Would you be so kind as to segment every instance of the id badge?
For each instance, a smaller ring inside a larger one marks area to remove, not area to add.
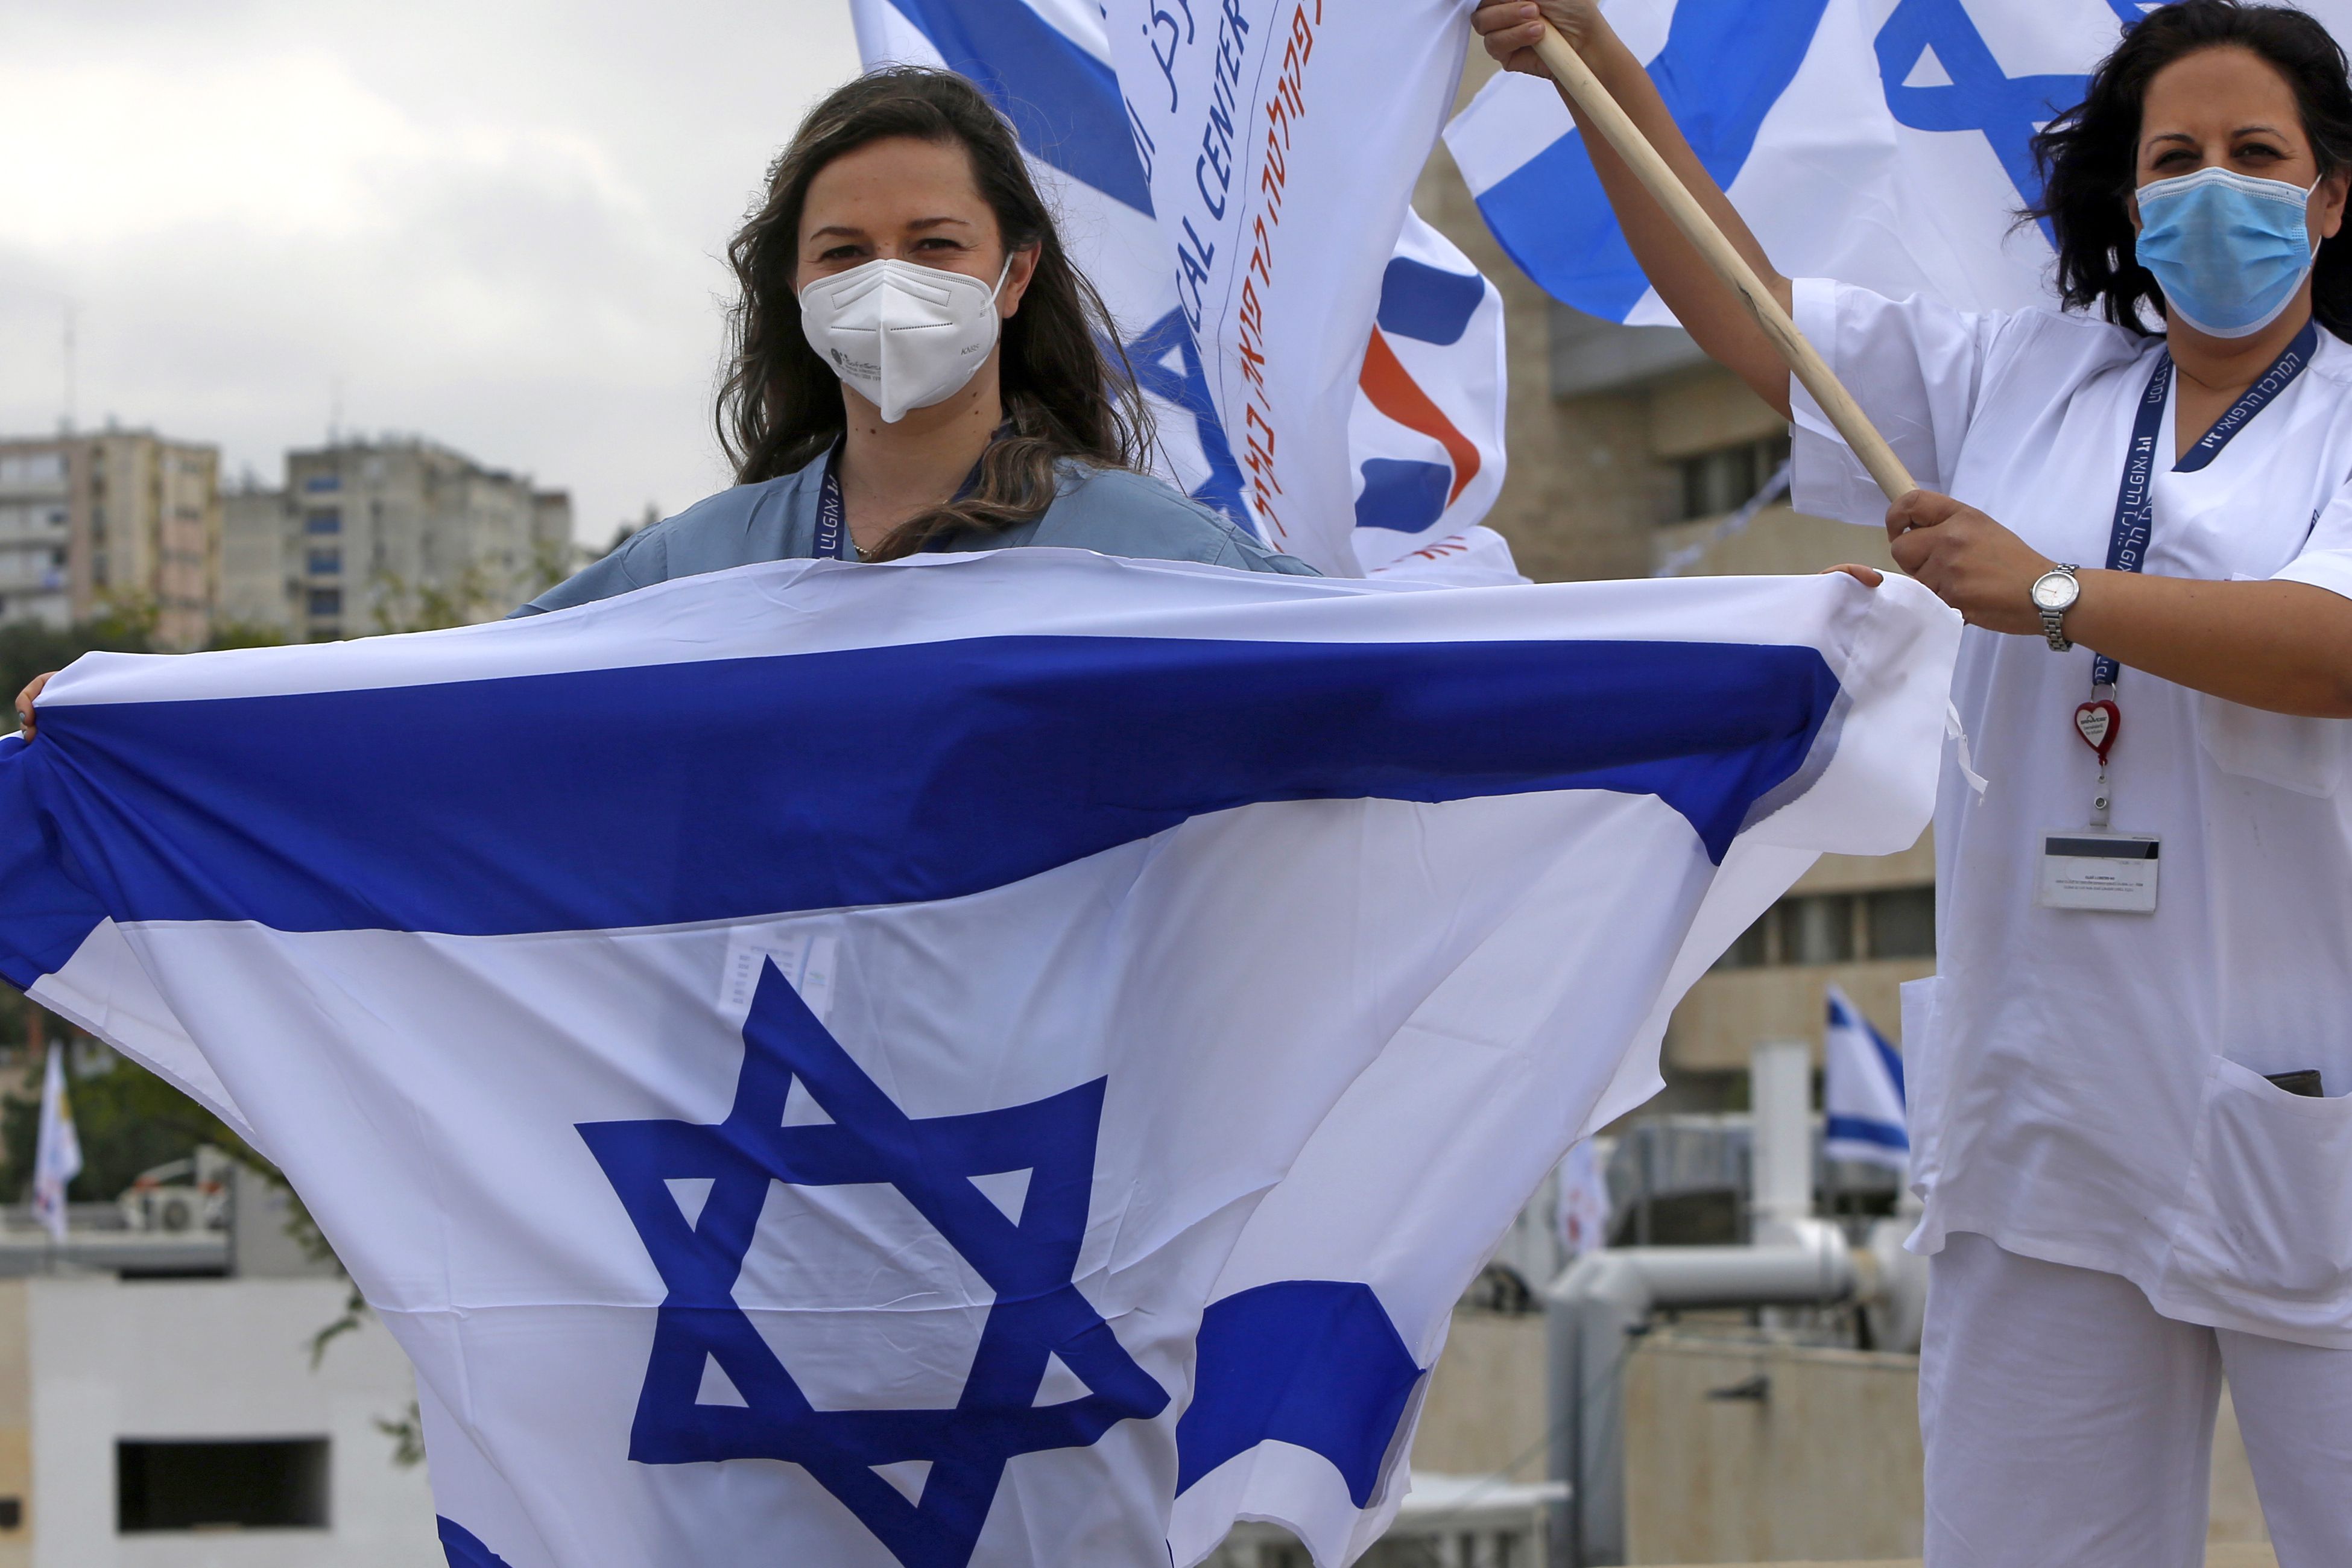
[[[2160,842],[2156,837],[2091,828],[2045,833],[2036,902],[2049,909],[2151,913],[2157,910]]]

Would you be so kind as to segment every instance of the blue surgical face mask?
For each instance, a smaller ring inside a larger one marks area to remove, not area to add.
[[[2201,331],[2221,338],[2247,337],[2267,326],[2285,310],[2314,262],[2314,249],[2306,227],[2306,204],[2311,190],[2215,166],[2139,187],[2137,198],[2143,226],[2137,240],[2137,258],[2154,274],[2176,316]]]

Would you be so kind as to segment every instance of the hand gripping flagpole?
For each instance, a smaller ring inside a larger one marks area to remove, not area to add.
[[[1899,458],[1725,234],[1570,44],[1547,22],[1535,51],[1546,68],[1723,281],[1741,298],[1768,338],[1890,501],[1917,487]]]

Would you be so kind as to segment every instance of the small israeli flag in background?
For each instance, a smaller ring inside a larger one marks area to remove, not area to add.
[[[1902,1057],[1855,1006],[1840,987],[1828,987],[1824,1104],[1826,1115],[1824,1157],[1873,1163],[1904,1172],[1909,1162],[1910,1142],[1906,1130],[1905,1078]]]
[[[47,1053],[38,1119],[31,1203],[34,1217],[56,1240],[63,1241],[67,1228],[67,1194],[69,1184],[83,1170],[83,1159],[68,1100],[62,1048],[53,1044]]]

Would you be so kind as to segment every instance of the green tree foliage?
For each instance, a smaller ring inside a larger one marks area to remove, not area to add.
[[[16,693],[37,675],[61,669],[86,652],[103,651],[142,653],[151,651],[156,615],[152,606],[137,601],[110,606],[99,616],[61,630],[34,622],[16,622],[0,626],[0,698],[12,702]]]
[[[119,1196],[145,1170],[192,1155],[198,1145],[209,1143],[267,1171],[269,1167],[223,1122],[163,1080],[129,1061],[116,1057],[104,1071],[68,1079],[68,1097],[83,1155],[84,1169],[68,1188],[70,1201],[104,1202]],[[37,1139],[42,1058],[33,1056],[19,1088],[0,1097],[0,1201],[21,1202],[27,1195]]]
[[[286,633],[279,628],[264,625],[215,618],[206,646],[207,650],[281,646],[289,640]]]

